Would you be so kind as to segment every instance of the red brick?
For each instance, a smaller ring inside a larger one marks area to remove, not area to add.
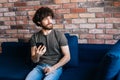
[[[9,0],[9,2],[16,2],[20,0],[18,0]]]
[[[14,21],[6,21],[4,22],[6,26],[7,24],[8,26],[11,25],[16,25],[16,22]]]
[[[70,14],[64,14],[64,18],[66,19],[73,18],[78,18],[80,16],[78,14],[72,13]]]
[[[77,7],[77,3],[65,3],[67,4],[63,4],[63,8],[76,8]]]
[[[3,16],[15,16],[15,12],[7,12],[3,14],[5,15]]]
[[[89,18],[88,21],[88,23],[104,23],[104,18]]]
[[[107,18],[112,17],[112,13],[96,13],[96,17],[99,18],[104,18],[102,17]]]
[[[120,34],[120,30],[116,29],[106,29],[106,33],[109,34]]]
[[[88,0],[71,0],[71,2],[86,2]]]
[[[0,8],[3,7],[3,4],[0,4]]]
[[[71,24],[66,24],[65,27],[65,29],[79,29],[79,25]]]
[[[107,23],[120,23],[120,18],[106,18],[105,21]]]
[[[62,14],[60,13],[70,13],[70,9],[58,9],[57,8],[56,13]]]
[[[3,29],[10,29],[10,26],[0,26],[1,31]]]
[[[0,3],[7,3],[9,1],[7,0],[0,0]]]
[[[73,8],[72,10],[71,8],[71,13],[85,13],[86,11],[86,9],[84,8]]]
[[[87,8],[87,12],[104,12],[104,8],[98,7],[95,7],[91,8]]]
[[[120,6],[120,2],[114,2],[114,4],[113,2],[114,6],[119,7]]]
[[[35,13],[35,11],[28,11],[28,15],[34,15]]]
[[[103,34],[96,34],[96,39],[113,39],[113,35]]]
[[[108,29],[106,28],[111,29],[113,28],[113,24],[97,24],[96,27],[100,29],[100,28],[103,29]]]
[[[102,1],[100,0],[87,0],[90,1],[94,1],[92,2],[97,1]]]
[[[34,10],[34,6],[26,6],[24,7],[20,7],[19,6],[18,11],[30,11]]]
[[[69,3],[71,1],[69,0],[55,0],[53,1],[57,4],[65,3]]]
[[[78,23],[76,24],[81,23],[87,23],[87,19],[72,19],[72,22],[73,24],[76,23],[74,24]]]
[[[78,39],[78,43],[88,43],[87,40],[88,39]]]
[[[3,13],[0,13],[0,16],[3,16]]]
[[[37,1],[27,1],[26,3],[28,6],[33,5],[40,5],[40,1],[39,0]]]
[[[95,37],[95,35],[93,34],[80,34],[80,39],[94,39]]]
[[[113,16],[117,18],[120,18],[120,12],[118,13],[113,13]]]
[[[62,28],[63,30],[64,26],[61,24],[57,24],[59,25],[54,25],[54,29],[61,29]]]
[[[95,14],[93,13],[81,13],[79,14],[80,18],[95,18]]]
[[[19,32],[17,33],[30,33],[29,30],[22,29],[17,31]]]
[[[98,34],[99,33],[103,34],[104,32],[104,30],[102,29],[89,29],[89,33]]]
[[[7,41],[6,38],[0,38],[0,44],[2,42],[6,42]]]
[[[15,2],[14,5],[15,7],[26,6],[27,6],[26,2]]]
[[[14,3],[5,3],[4,2],[3,7],[14,7]]]
[[[0,8],[0,12],[5,12],[9,11],[8,8]]]
[[[85,23],[87,24],[80,24],[80,30],[81,28],[84,29],[92,29],[96,28],[96,25],[94,24],[89,24]]]
[[[10,19],[10,17],[0,17],[0,21],[9,21]]]
[[[102,39],[88,39],[88,43],[93,44],[104,44],[104,40]]]
[[[22,33],[17,34],[19,33],[14,33],[16,34],[12,34],[11,37],[16,38],[24,38],[24,34]]]
[[[11,29],[5,31],[7,32],[5,33],[9,34],[13,33],[17,33],[17,30],[9,30]]]

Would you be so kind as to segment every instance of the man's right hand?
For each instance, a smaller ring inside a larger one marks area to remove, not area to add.
[[[42,56],[46,51],[46,46],[44,45],[40,45],[39,47],[38,45],[38,49],[36,46],[36,54],[40,56]]]

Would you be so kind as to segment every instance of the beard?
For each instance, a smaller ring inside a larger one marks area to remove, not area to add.
[[[52,30],[53,28],[53,24],[51,23],[46,25],[41,25],[42,28],[46,30]]]

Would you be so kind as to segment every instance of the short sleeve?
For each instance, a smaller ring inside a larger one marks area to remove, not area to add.
[[[60,42],[60,46],[64,46],[69,44],[68,43],[67,39],[64,34],[62,34]]]
[[[56,36],[59,38],[59,44],[60,46],[64,46],[68,45],[68,42],[66,37],[65,34],[64,34],[60,32],[57,33],[60,33]]]
[[[35,35],[34,33],[30,39],[30,43],[31,47],[35,46],[36,44],[35,39]]]

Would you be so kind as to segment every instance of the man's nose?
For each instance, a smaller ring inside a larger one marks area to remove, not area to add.
[[[48,19],[48,23],[52,23],[52,19]]]

